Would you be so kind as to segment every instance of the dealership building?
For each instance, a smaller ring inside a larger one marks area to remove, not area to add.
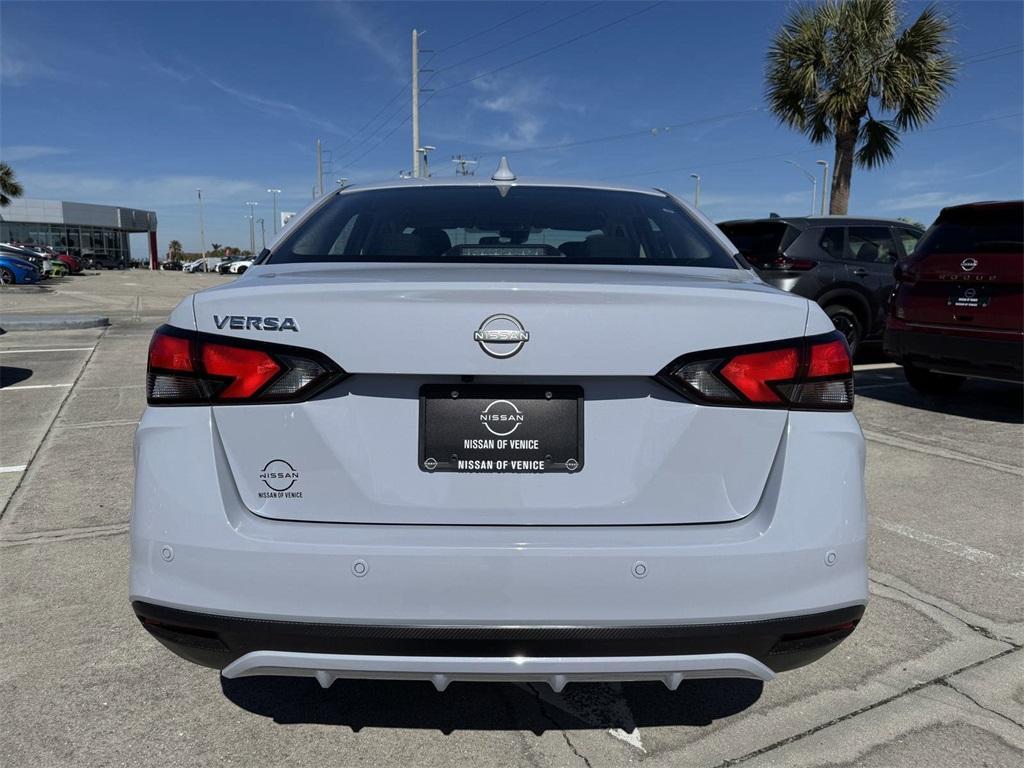
[[[0,242],[46,245],[56,248],[66,248],[68,252],[78,256],[100,258],[107,262],[128,266],[131,256],[128,235],[132,233],[148,233],[149,253],[151,267],[155,267],[157,256],[157,220],[155,212],[130,208],[63,201],[20,198],[11,201],[10,205],[0,210]]]

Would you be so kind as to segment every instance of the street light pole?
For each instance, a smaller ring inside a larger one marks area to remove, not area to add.
[[[277,234],[278,219],[277,208],[277,195],[281,193],[280,189],[270,188],[266,191],[272,194],[273,204],[273,216],[272,220],[273,234]]]
[[[793,161],[789,160],[785,160],[784,162],[791,165],[800,171],[812,184],[811,206],[810,215],[813,216],[817,198],[817,184],[816,177],[812,174]]]
[[[815,164],[823,166],[821,202],[820,215],[826,215],[826,196],[828,185],[828,181],[829,165],[827,161],[821,160],[817,160]]]
[[[691,172],[690,177],[695,179],[695,208],[699,209],[700,207],[701,178],[700,175]]]
[[[202,190],[197,188],[199,219],[201,247],[204,269],[208,266],[205,260],[206,258],[206,250],[204,224],[203,209]]]
[[[247,201],[246,205],[250,207],[250,253],[255,255],[255,208],[258,204],[258,202],[252,201]]]
[[[261,234],[262,250],[266,249],[265,224],[264,219],[260,218],[258,221],[260,225],[261,230]]]

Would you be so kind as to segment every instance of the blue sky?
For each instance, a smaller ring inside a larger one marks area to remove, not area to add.
[[[393,177],[411,165],[407,88],[411,29],[424,29],[422,65],[436,70],[423,97],[421,143],[435,145],[431,167],[439,175],[453,174],[452,154],[479,157],[481,171],[489,174],[504,151],[518,174],[601,179],[662,188],[692,198],[692,171],[702,175],[702,206],[712,219],[808,212],[812,186],[786,159],[815,172],[815,159],[833,160],[831,146],[814,147],[803,136],[779,126],[762,108],[763,54],[771,34],[784,19],[788,4],[771,2],[665,2],[645,11],[651,2],[303,3],[4,3],[0,7],[0,155],[13,165],[29,196],[114,204],[157,210],[161,250],[172,237],[199,249],[195,187],[204,188],[207,241],[247,246],[246,200],[256,200],[271,232],[269,187],[281,188],[280,209],[293,211],[308,203],[315,178],[314,143],[319,136],[334,164],[327,184],[340,175],[358,181]],[[958,83],[928,130],[906,136],[896,162],[882,170],[854,172],[850,213],[911,217],[928,223],[943,205],[965,200],[1022,197],[1024,182],[1024,3],[966,2],[944,4],[954,19],[957,57],[965,61]],[[924,4],[907,3],[908,17],[920,12]]]

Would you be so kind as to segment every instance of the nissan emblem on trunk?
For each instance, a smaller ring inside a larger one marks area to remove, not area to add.
[[[496,358],[508,358],[518,353],[529,339],[529,333],[518,319],[508,314],[495,314],[486,318],[474,333],[474,339],[485,353]]]

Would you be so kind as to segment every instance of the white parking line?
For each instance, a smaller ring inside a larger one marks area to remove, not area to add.
[[[19,385],[0,388],[0,392],[4,392],[18,390],[29,390],[53,388],[67,388],[73,385],[69,383],[64,384],[50,384],[28,385]]]
[[[60,352],[91,351],[95,347],[83,347],[79,348],[50,348],[12,349],[0,350],[0,354],[16,354],[37,353]]]
[[[929,533],[904,525],[881,519],[874,518],[873,522],[881,528],[942,550],[972,562],[990,565],[1000,569],[1017,578],[1024,578],[1024,564],[1011,561],[1006,562],[999,555],[975,548],[965,544]]]
[[[24,471],[27,467],[27,465],[14,465],[10,466],[0,466],[0,473],[13,473],[20,472]]]

